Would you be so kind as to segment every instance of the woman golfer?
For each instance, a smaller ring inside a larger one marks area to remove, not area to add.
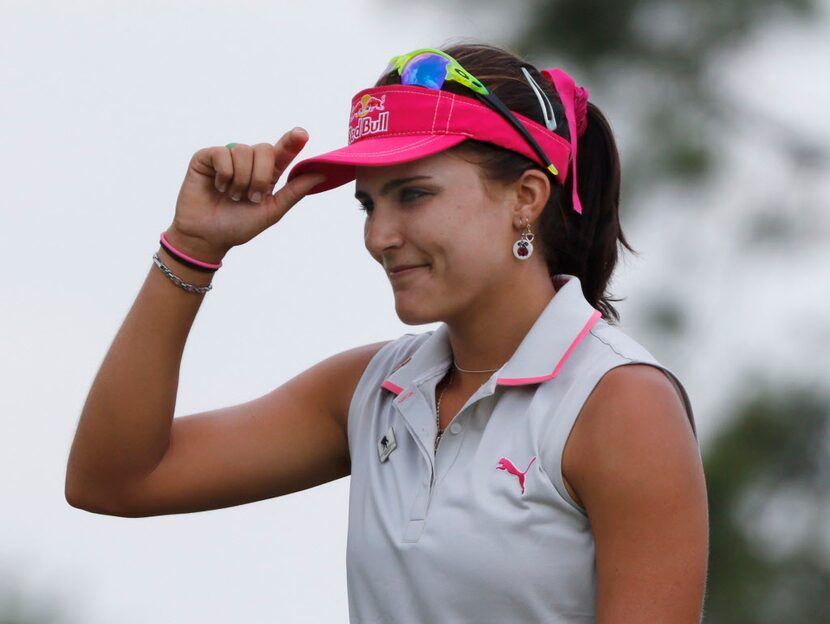
[[[692,624],[701,621],[708,553],[707,496],[692,407],[681,381],[617,326],[618,314],[605,295],[621,245],[632,251],[621,232],[618,210],[620,171],[615,142],[608,123],[583,89],[562,69],[538,69],[502,48],[461,44],[446,50],[422,49],[392,58],[375,85],[354,95],[348,118],[348,146],[296,163],[276,194],[273,187],[309,138],[301,129],[290,130],[277,143],[203,148],[191,159],[170,227],[164,232],[148,276],[94,381],[81,416],[68,462],[66,496],[71,505],[94,512],[130,517],[205,511],[280,496],[351,475],[346,574],[352,623],[511,623]],[[391,281],[397,316],[409,326],[440,322],[439,328],[334,354],[260,398],[239,405],[173,419],[179,367],[189,329],[224,255],[274,224],[304,196],[352,182],[365,214],[365,247]]]

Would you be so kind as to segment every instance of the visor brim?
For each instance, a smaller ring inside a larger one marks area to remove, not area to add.
[[[356,176],[355,166],[389,166],[414,161],[444,151],[459,144],[470,137],[465,135],[453,134],[425,134],[421,135],[370,137],[364,138],[347,146],[303,160],[293,165],[285,181],[289,182],[294,178],[305,173],[324,173],[326,180],[312,188],[308,194],[320,193],[343,185],[354,180]]]

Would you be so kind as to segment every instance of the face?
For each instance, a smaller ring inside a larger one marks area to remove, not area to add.
[[[506,195],[493,194],[483,186],[477,166],[454,155],[443,152],[417,161],[386,167],[358,167],[356,171],[356,198],[367,208],[364,232],[365,246],[374,259],[383,267],[392,285],[397,313],[403,322],[414,325],[461,318],[464,312],[494,296],[511,277],[511,269],[516,263],[512,256],[512,246],[518,235],[514,225],[515,216]],[[390,271],[405,264],[419,267],[394,275]]]

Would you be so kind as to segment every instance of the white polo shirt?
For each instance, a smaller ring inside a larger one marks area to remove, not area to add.
[[[587,514],[566,492],[560,467],[565,442],[587,397],[608,369],[629,363],[647,363],[662,369],[676,385],[697,436],[690,400],[680,381],[639,344],[609,323],[585,300],[578,277],[562,274],[555,276],[557,292],[509,360],[472,395],[450,423],[434,455],[436,430],[435,388],[452,364],[446,324],[422,334],[406,334],[383,347],[369,363],[353,395],[348,420],[351,469],[347,555],[347,581],[351,624],[594,623],[596,586],[593,536]]]

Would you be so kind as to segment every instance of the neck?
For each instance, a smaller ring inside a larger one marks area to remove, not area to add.
[[[549,278],[530,287],[514,285],[506,290],[502,288],[497,295],[490,293],[485,302],[469,306],[466,316],[447,321],[449,339],[456,365],[474,371],[498,369],[511,357],[557,291]],[[453,375],[456,384],[479,385],[491,376],[493,372],[468,373],[455,369]]]

